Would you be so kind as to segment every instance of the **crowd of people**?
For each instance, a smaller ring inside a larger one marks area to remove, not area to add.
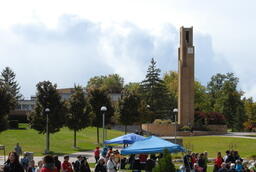
[[[233,151],[227,150],[226,155],[222,157],[222,156],[221,152],[218,152],[216,157],[213,161],[213,172],[256,172],[256,162],[252,161],[246,161],[242,159],[239,155],[238,151],[232,150]],[[181,172],[192,172],[190,171],[197,172],[206,172],[207,170],[207,166],[209,162],[208,158],[208,154],[207,152],[201,153],[196,153],[188,152],[183,158],[184,165],[181,166],[180,169]]]
[[[8,172],[91,172],[87,158],[78,154],[77,160],[73,162],[70,162],[69,156],[64,156],[63,162],[60,161],[57,156],[46,155],[44,158],[35,165],[35,161],[25,153],[24,154],[23,158],[20,159],[19,156],[22,155],[22,151],[18,143],[13,151],[9,153],[8,159],[4,164],[3,172]],[[124,169],[127,164],[129,164],[129,169],[139,171],[144,170],[147,172],[152,172],[152,170],[155,166],[157,162],[162,156],[162,154],[157,155],[153,154],[149,156],[145,154],[131,155],[127,158],[121,155],[118,150],[115,150],[111,147],[104,147],[101,152],[98,146],[94,151],[95,164],[94,172],[116,172],[120,169]],[[256,162],[243,160],[239,155],[238,151],[231,151],[227,150],[225,156],[221,156],[221,152],[218,152],[216,157],[213,161],[213,172],[256,172]],[[208,156],[208,152],[201,153],[197,153],[187,152],[183,158],[183,165],[179,169],[180,172],[206,172],[209,163]]]
[[[22,155],[22,151],[18,144],[13,151],[9,153],[8,158],[4,165],[3,171],[6,172],[91,172],[87,158],[83,156],[79,155],[77,156],[77,160],[73,162],[70,162],[69,156],[64,156],[63,162],[60,161],[57,156],[48,155],[44,156],[42,160],[37,162],[37,166],[34,160],[26,153],[23,154],[23,158],[18,158]],[[129,169],[140,171],[140,170],[144,170],[147,172],[151,172],[155,165],[156,160],[161,157],[161,155],[157,157],[154,154],[149,157],[145,154],[136,155],[132,155],[128,158],[124,157],[120,154],[118,150],[115,150],[111,147],[104,147],[101,152],[98,146],[94,151],[95,162],[96,164],[94,168],[94,172],[116,172],[120,169],[124,169],[127,164],[130,164]]]

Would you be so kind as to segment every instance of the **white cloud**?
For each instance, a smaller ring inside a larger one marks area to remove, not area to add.
[[[111,73],[117,73],[124,77],[126,82],[137,81],[141,81],[144,77],[151,58],[155,57],[159,65],[163,72],[177,69],[177,60],[178,32],[173,25],[169,24],[161,25],[152,30],[147,30],[139,27],[129,22],[104,25],[85,20],[72,16],[65,15],[60,18],[58,26],[54,29],[47,28],[44,24],[23,24],[15,25],[12,30],[7,32],[3,30],[0,33],[3,39],[0,42],[0,55],[3,59],[0,67],[9,66],[17,73],[17,78],[21,85],[23,94],[27,96],[34,94],[36,83],[43,80],[49,80],[59,85],[59,87],[72,87],[74,83],[85,85],[88,79],[96,75],[103,75]],[[196,42],[203,45],[203,49],[198,48],[198,58],[200,64],[205,65],[209,60],[202,62],[201,58],[208,59],[214,56],[212,50],[210,37],[198,33],[199,38]],[[212,74],[212,70],[202,73],[207,76],[202,78],[203,81]],[[198,76],[201,78],[200,71]]]
[[[211,75],[218,72],[234,72],[241,80],[240,88],[246,91],[247,95],[256,97],[254,86],[256,82],[253,75],[255,59],[254,44],[256,36],[254,29],[256,25],[253,21],[256,15],[255,7],[256,2],[252,0],[245,2],[241,0],[227,0],[205,1],[201,0],[191,1],[169,0],[137,0],[110,0],[106,1],[96,0],[78,0],[74,1],[66,0],[43,1],[33,0],[10,0],[0,2],[0,52],[1,60],[0,69],[7,65],[13,67],[17,74],[24,89],[24,94],[28,95],[32,92],[30,88],[38,81],[47,78],[54,80],[62,86],[69,86],[74,82],[85,83],[89,76],[108,73],[117,72],[124,76],[127,81],[134,80],[140,80],[144,75],[150,58],[155,57],[162,70],[176,69],[177,63],[178,30],[181,25],[194,26],[196,53],[196,76],[201,82],[206,82]],[[69,64],[83,67],[70,68]],[[58,64],[57,69],[48,62]],[[55,71],[56,75],[51,75],[47,71]],[[60,77],[65,72],[66,78]],[[66,73],[66,69],[74,72]],[[61,65],[58,63],[65,58]]]

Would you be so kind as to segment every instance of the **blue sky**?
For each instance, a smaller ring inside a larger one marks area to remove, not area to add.
[[[240,88],[245,91],[247,97],[252,96],[256,99],[256,80],[254,76],[255,56],[254,48],[256,36],[255,29],[256,25],[255,20],[256,13],[254,9],[256,2],[249,0],[245,2],[241,0],[219,0],[213,1],[197,0],[193,1],[187,0],[116,0],[101,1],[97,0],[92,1],[80,0],[73,1],[61,0],[50,1],[28,0],[21,1],[17,0],[0,1],[0,71],[6,66],[11,67],[16,73],[17,79],[20,84],[22,94],[26,97],[35,94],[35,85],[40,81],[49,80],[57,84],[59,88],[72,87],[75,83],[85,86],[89,78],[98,75],[117,73],[124,77],[125,82],[137,82],[143,80],[151,58],[154,56],[163,73],[170,70],[177,70],[177,51],[179,40],[179,28],[183,26],[187,27],[194,26],[194,44],[196,48],[196,78],[205,85],[213,74],[219,73],[234,72],[240,79]]]

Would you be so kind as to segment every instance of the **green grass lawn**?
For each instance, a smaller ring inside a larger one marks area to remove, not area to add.
[[[256,155],[256,140],[252,139],[242,138],[225,137],[217,136],[197,136],[195,137],[183,137],[183,144],[194,152],[202,152],[207,151],[212,158],[216,156],[216,152],[221,151],[224,155],[224,153],[229,147],[233,146],[235,150],[238,150],[241,156],[247,158],[252,155]],[[66,154],[79,151],[89,150],[93,150],[97,146],[96,129],[97,128],[89,127],[85,129],[77,132],[77,146],[80,148],[74,149],[73,146],[73,132],[67,128],[62,128],[59,132],[50,135],[50,150],[57,154]],[[45,135],[39,134],[35,130],[27,128],[27,125],[21,123],[20,128],[24,129],[17,129],[7,130],[0,133],[0,144],[5,145],[7,153],[12,150],[18,141],[22,147],[23,151],[27,151],[34,152],[36,156],[40,155],[44,152],[45,146]],[[124,132],[113,130],[108,130],[107,135],[108,139],[122,135]],[[182,157],[182,154],[173,154],[173,158]],[[102,131],[100,128],[100,143],[102,136]],[[4,151],[0,151],[1,156]]]
[[[92,127],[87,128],[77,132],[77,149],[73,148],[73,132],[67,128],[62,128],[59,132],[50,135],[50,150],[55,154],[64,154],[81,151],[88,150],[93,150],[97,144],[97,139],[96,128]],[[11,152],[18,141],[22,147],[22,151],[34,152],[36,156],[40,155],[44,152],[45,146],[45,135],[39,134],[36,130],[28,129],[11,129],[0,133],[0,145],[6,145],[6,153]],[[119,131],[113,130],[107,130],[107,139],[113,138],[121,135],[125,133]],[[100,128],[100,143],[102,136],[102,131]],[[27,125],[22,124],[22,128],[26,128]],[[3,151],[0,151],[1,156],[3,153]]]
[[[238,138],[232,137],[212,136],[198,136],[194,137],[183,137],[183,143],[185,147],[188,146],[188,148],[192,150],[194,152],[202,152],[206,151],[209,153],[209,157],[216,157],[216,152],[221,151],[223,156],[225,155],[225,151],[233,147],[233,149],[239,151],[240,156],[246,158],[250,157],[252,155],[256,155],[256,148],[255,150],[256,144],[256,139]]]

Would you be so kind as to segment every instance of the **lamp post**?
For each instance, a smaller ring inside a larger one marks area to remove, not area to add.
[[[149,122],[147,122],[147,133],[148,137],[150,135],[149,132],[150,134],[149,129]],[[148,104],[147,103],[146,107],[149,111],[150,113],[150,109],[152,107]]]
[[[175,145],[176,143],[176,139],[177,125],[177,121],[176,116],[178,112],[178,110],[179,109],[175,108],[173,110],[174,115],[175,127],[175,135],[174,133],[175,137]]]
[[[46,143],[45,154],[48,154],[49,152],[49,115],[50,109],[48,108],[45,109],[46,119]]]
[[[103,124],[102,125],[103,129],[102,142],[104,146],[105,134],[105,112],[107,111],[107,107],[106,106],[102,106],[101,109],[101,110],[103,113],[103,122],[102,120]]]

